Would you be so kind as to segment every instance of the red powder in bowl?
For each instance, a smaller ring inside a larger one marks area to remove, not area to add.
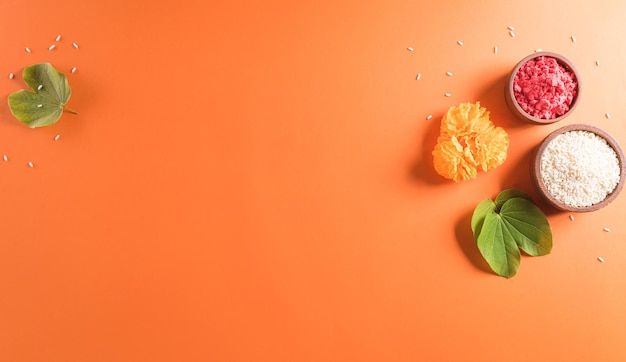
[[[514,77],[513,84],[514,94],[515,98],[522,109],[531,116],[542,119],[553,119],[563,115],[569,111],[570,106],[577,91],[577,82],[574,73],[559,64],[555,58],[546,56],[541,56],[529,60],[519,68]]]

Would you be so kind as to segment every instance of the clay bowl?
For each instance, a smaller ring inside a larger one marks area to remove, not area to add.
[[[550,205],[558,210],[574,212],[588,212],[595,211],[606,206],[616,198],[622,189],[625,182],[626,172],[626,161],[623,153],[619,145],[613,137],[603,130],[590,125],[580,124],[575,124],[563,127],[553,132],[546,137],[538,147],[535,154],[532,158],[531,171],[531,179],[534,186],[539,195]],[[607,143],[615,152],[617,156],[620,170],[620,177],[619,182],[615,188],[601,201],[592,205],[583,207],[579,207],[564,203],[553,196],[548,190],[541,175],[541,160],[548,144],[558,136],[569,131],[586,131],[594,133],[604,139]]]
[[[505,101],[510,111],[520,120],[535,124],[551,124],[562,120],[573,112],[580,98],[581,90],[581,79],[577,70],[569,60],[563,56],[552,52],[536,52],[523,58],[515,67],[509,76],[505,85]],[[556,59],[558,63],[570,72],[574,73],[577,84],[576,93],[570,105],[568,112],[558,117],[551,119],[544,119],[532,116],[522,109],[514,95],[514,89],[513,85],[515,76],[520,68],[528,61],[541,56],[551,57]]]

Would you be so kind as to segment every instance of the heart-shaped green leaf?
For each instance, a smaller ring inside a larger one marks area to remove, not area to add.
[[[505,190],[496,197],[495,201],[483,200],[477,205],[472,216],[471,225],[475,240],[481,253],[493,271],[502,276],[509,278],[516,274],[520,263],[520,249],[532,256],[538,256],[550,254],[552,247],[552,234],[550,226],[546,217],[543,213],[532,201],[528,194],[517,190]]]
[[[33,90],[20,90],[9,95],[8,102],[11,112],[19,121],[32,128],[51,125],[57,122],[65,109],[75,114],[76,112],[65,106],[71,95],[71,89],[65,75],[59,72],[49,63],[43,63],[26,67],[23,72],[23,78],[26,83]]]

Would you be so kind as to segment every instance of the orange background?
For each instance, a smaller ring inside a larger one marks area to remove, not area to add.
[[[539,202],[529,180],[530,151],[552,130],[570,123],[587,123],[603,128],[626,147],[626,40],[626,2],[599,0],[586,3],[534,0],[523,2],[489,1],[459,6],[456,1],[225,1],[165,1],[3,0],[0,5],[0,150],[10,161],[0,161],[0,361],[626,361],[626,195],[598,212],[575,215],[575,221],[540,204],[549,217],[555,239],[552,254],[539,258],[522,257],[519,274],[508,281],[491,273],[472,240],[469,222],[474,206],[508,187],[528,191]],[[561,123],[544,126],[521,124],[506,108],[503,96],[504,79],[517,62],[538,48],[563,54],[576,64],[583,82],[581,101],[573,114]],[[455,184],[434,173],[431,156],[441,117],[449,106],[478,101],[490,111],[493,123],[506,129],[512,141],[507,162],[474,180]],[[5,101],[10,93],[26,86],[19,75],[24,67],[45,60],[67,75],[74,92],[69,104],[79,115],[66,114],[52,127],[29,129],[12,117]],[[63,37],[54,51],[47,50],[59,33]],[[508,25],[515,26],[515,37],[508,36]]]

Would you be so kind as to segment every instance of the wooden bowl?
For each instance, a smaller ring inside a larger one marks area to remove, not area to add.
[[[569,60],[563,56],[552,52],[537,52],[523,58],[515,67],[511,73],[505,85],[505,101],[510,111],[519,119],[525,122],[536,124],[551,124],[562,120],[573,112],[580,98],[581,90],[581,79],[577,70]],[[524,64],[530,60],[542,56],[555,58],[559,64],[566,68],[570,72],[574,73],[577,84],[576,93],[570,105],[568,112],[558,117],[551,119],[544,119],[533,116],[524,111],[517,101],[514,94],[514,79],[517,72]]]
[[[626,163],[624,155],[619,145],[613,137],[603,130],[590,125],[580,124],[576,124],[563,127],[553,132],[546,137],[539,146],[532,160],[531,171],[531,179],[533,184],[539,195],[543,197],[548,204],[561,211],[580,212],[589,212],[597,210],[611,203],[619,194],[625,182],[626,172]],[[617,156],[620,169],[620,179],[616,187],[601,201],[590,206],[580,207],[573,206],[556,199],[548,190],[541,175],[541,161],[545,150],[549,143],[558,136],[569,131],[586,131],[594,133],[604,139],[615,152]]]

